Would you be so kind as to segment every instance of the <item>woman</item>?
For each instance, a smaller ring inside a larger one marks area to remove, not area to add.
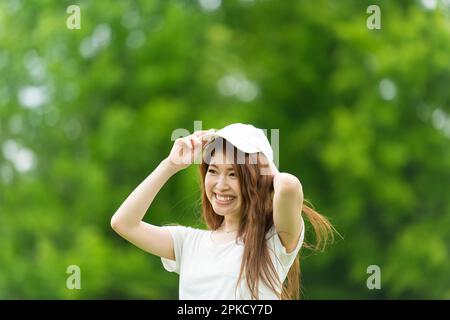
[[[117,233],[143,250],[161,257],[165,269],[180,274],[179,299],[298,299],[300,295],[300,268],[298,255],[304,239],[304,224],[301,213],[305,214],[312,225],[317,239],[316,249],[323,248],[329,238],[333,238],[333,228],[327,220],[304,203],[302,186],[299,180],[291,174],[279,172],[273,162],[273,151],[263,131],[252,126],[236,123],[217,131],[198,131],[191,135],[176,140],[169,155],[131,194],[112,217],[111,226]],[[209,230],[204,230],[181,226],[157,226],[141,221],[156,195],[169,178],[192,163],[200,163],[203,218]]]

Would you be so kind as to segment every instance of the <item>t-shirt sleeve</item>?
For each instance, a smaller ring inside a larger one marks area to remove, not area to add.
[[[271,236],[273,236],[273,243],[275,252],[280,262],[283,267],[289,269],[296,257],[302,246],[304,239],[305,227],[304,222],[301,216],[301,233],[296,246],[292,251],[288,253],[286,249],[283,245],[279,236],[274,227],[273,227]]]
[[[161,257],[162,264],[167,271],[172,272],[179,274],[182,261],[183,244],[186,236],[188,232],[188,228],[183,226],[162,226],[169,231],[172,237],[173,241],[175,257],[175,260],[173,260]]]

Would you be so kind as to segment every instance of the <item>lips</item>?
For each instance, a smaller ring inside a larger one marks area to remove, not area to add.
[[[227,205],[231,203],[235,200],[236,197],[228,195],[225,195],[214,193],[214,198],[217,204],[218,203],[220,205]]]

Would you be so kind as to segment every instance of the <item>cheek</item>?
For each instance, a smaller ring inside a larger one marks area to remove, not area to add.
[[[209,178],[205,178],[204,184],[206,193],[207,193],[208,197],[209,197],[213,185],[213,181]]]
[[[232,184],[233,193],[234,192],[241,200],[242,196],[240,188],[239,183],[237,181]]]

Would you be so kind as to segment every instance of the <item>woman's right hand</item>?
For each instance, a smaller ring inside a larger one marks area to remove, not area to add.
[[[190,135],[185,137],[176,139],[168,157],[169,162],[172,167],[178,170],[181,170],[185,168],[194,163],[201,163],[202,150],[204,145],[206,141],[202,139],[203,135],[207,133],[211,133],[215,130],[200,130],[202,131],[197,131]]]

